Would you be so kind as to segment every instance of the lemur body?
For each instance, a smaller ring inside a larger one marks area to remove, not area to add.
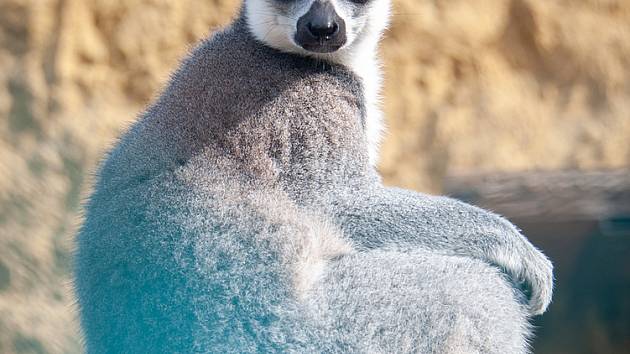
[[[289,50],[276,50],[252,33],[252,16],[246,9],[230,27],[205,41],[187,57],[162,94],[122,138],[103,163],[92,195],[86,207],[86,219],[77,240],[76,285],[87,352],[364,352],[527,353],[528,317],[546,310],[551,294],[551,264],[509,222],[495,215],[457,201],[382,186],[368,154],[370,107],[366,102],[364,81],[337,61],[322,62],[324,54],[298,55]],[[528,300],[512,283],[524,282],[532,292]],[[299,19],[315,15],[312,4]]]

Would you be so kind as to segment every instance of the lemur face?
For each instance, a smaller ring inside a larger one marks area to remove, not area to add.
[[[350,51],[361,43],[370,42],[376,43],[387,25],[389,16],[389,0],[245,0],[247,20],[250,30],[257,39],[267,45],[283,51],[327,59],[333,59]]]

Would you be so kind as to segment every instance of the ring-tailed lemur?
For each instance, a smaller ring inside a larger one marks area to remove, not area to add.
[[[374,48],[386,20],[387,0],[315,0],[246,0],[245,7],[232,25],[201,43],[183,62],[164,91],[116,145],[102,165],[77,240],[75,283],[87,351],[91,353],[296,352],[527,353],[528,316],[543,312],[550,302],[552,283],[551,263],[507,221],[493,214],[456,201],[383,186],[369,159],[368,142],[372,141],[374,98],[365,85],[369,74],[353,65],[352,56],[362,54],[361,48]],[[528,298],[513,285],[522,282],[529,291]]]

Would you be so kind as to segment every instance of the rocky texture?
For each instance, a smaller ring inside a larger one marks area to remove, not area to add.
[[[427,187],[439,191],[442,175],[469,169],[477,171],[574,168],[587,169],[626,166],[630,164],[630,7],[629,1],[571,0],[550,1],[500,0],[414,1],[398,2],[395,20],[384,50],[387,61],[387,111],[391,129],[384,151],[382,169],[387,180],[410,187]]]
[[[446,179],[444,186],[447,193],[455,198],[496,211],[511,218],[527,222],[540,222],[544,220],[552,220],[556,222],[566,222],[588,220],[605,220],[622,216],[630,218],[630,171],[619,170],[580,172],[582,171],[538,171],[483,175],[474,173],[468,175],[452,176]]]
[[[449,1],[397,0],[393,25],[383,49],[387,72],[385,105],[391,131],[383,147],[382,172],[389,183],[438,192],[444,176],[453,172],[569,168],[588,169],[630,166],[630,2],[623,0],[453,0]],[[68,283],[70,236],[77,226],[79,202],[99,158],[114,138],[152,97],[189,46],[216,27],[226,23],[239,6],[236,0],[0,0],[0,352],[71,352],[79,350]]]

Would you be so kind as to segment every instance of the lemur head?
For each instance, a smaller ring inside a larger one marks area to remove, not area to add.
[[[354,55],[364,55],[363,49],[375,51],[377,43],[389,20],[390,0],[245,0],[245,8],[248,27],[254,36],[260,41],[269,46],[282,51],[304,55],[341,63],[347,62]]]

